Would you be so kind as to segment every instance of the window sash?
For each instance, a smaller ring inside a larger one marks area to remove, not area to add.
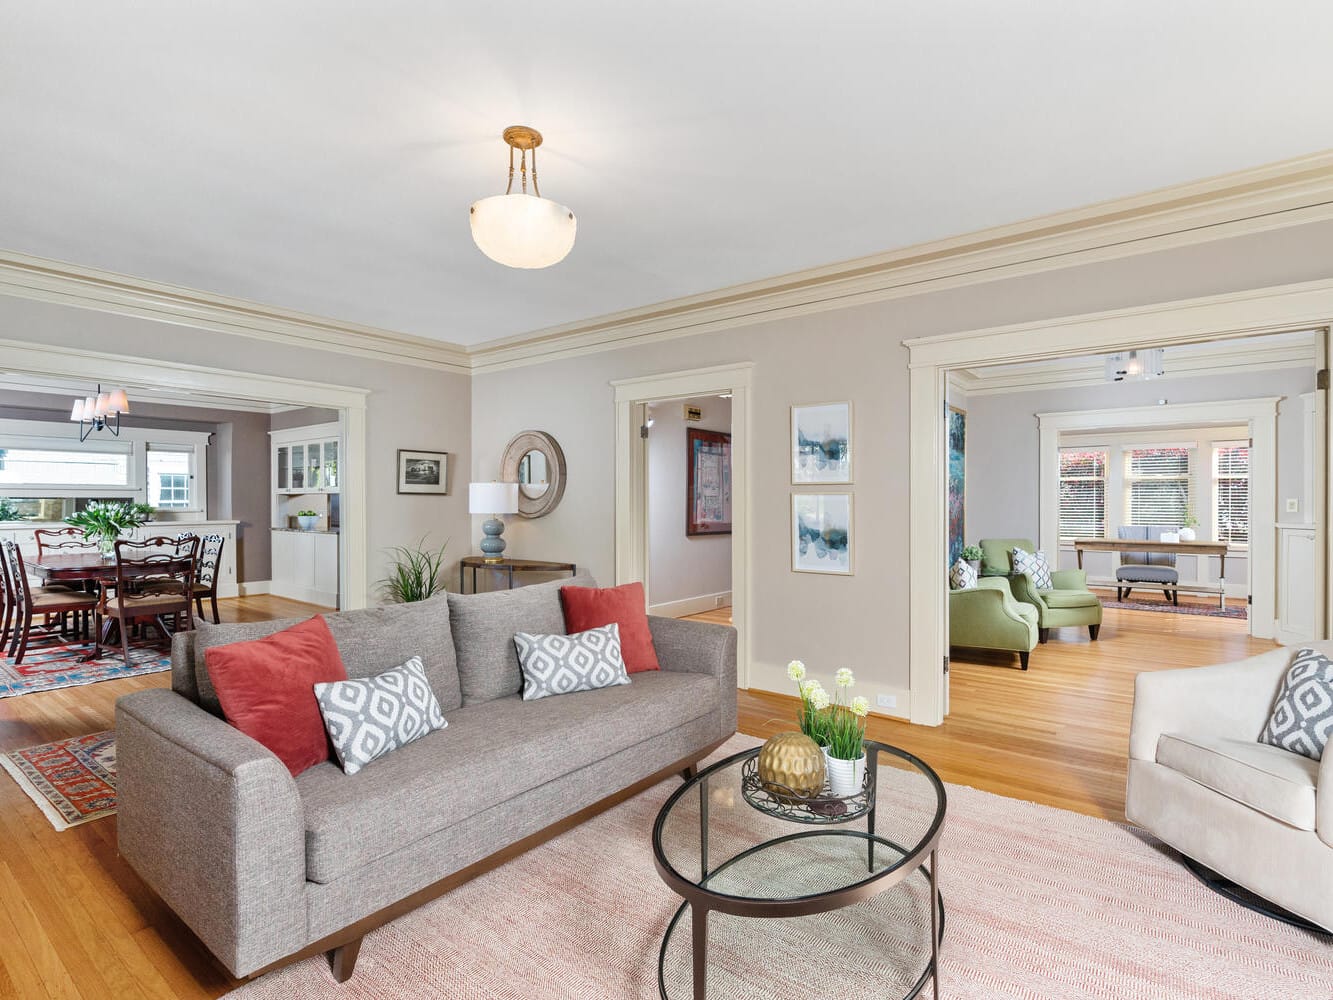
[[[150,443],[146,447],[146,502],[158,510],[182,511],[199,511],[203,509],[203,498],[199,494],[196,470],[197,453],[193,445]]]
[[[1215,442],[1213,446],[1214,516],[1215,537],[1220,541],[1239,546],[1248,546],[1250,534],[1250,445],[1248,441]]]
[[[1181,525],[1190,509],[1192,500],[1192,447],[1183,445],[1157,445],[1125,448],[1125,499],[1124,522],[1128,525]]]
[[[0,486],[21,489],[83,490],[94,489],[124,490],[133,486],[132,446],[128,444],[108,446],[100,442],[93,447],[58,439],[25,438],[6,438],[0,442]]]
[[[1059,534],[1061,538],[1105,537],[1107,522],[1106,494],[1109,453],[1103,450],[1072,447],[1060,449],[1060,472],[1058,510]]]

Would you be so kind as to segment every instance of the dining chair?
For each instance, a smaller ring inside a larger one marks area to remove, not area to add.
[[[33,615],[62,616],[72,612],[77,615],[94,609],[98,598],[93,594],[63,589],[34,588],[28,580],[21,550],[14,540],[6,540],[3,544],[3,557],[6,573],[6,592],[10,595],[12,636],[9,651],[15,665],[22,664],[33,629]]]
[[[98,547],[85,538],[81,529],[72,526],[58,529],[35,529],[34,534],[39,562],[48,554],[71,553],[85,552]]]
[[[115,575],[113,580],[102,582],[97,606],[99,625],[94,658],[100,657],[111,625],[118,625],[125,664],[130,667],[129,637],[131,625],[141,622],[152,622],[164,637],[168,637],[177,629],[193,630],[192,603],[192,587],[198,548],[198,538],[182,540],[164,536],[154,536],[141,541],[119,540],[115,543]]]
[[[203,600],[206,596],[210,601],[213,624],[220,624],[220,616],[217,600],[216,579],[226,538],[220,534],[206,534],[200,540],[193,591],[198,617],[204,618]],[[196,537],[193,533],[187,532],[177,536],[179,542]]]

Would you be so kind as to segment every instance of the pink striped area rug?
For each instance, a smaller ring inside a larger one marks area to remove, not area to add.
[[[1240,908],[1204,887],[1149,836],[1118,824],[959,786],[948,786],[948,819],[939,861],[947,916],[942,958],[943,998],[1195,1000],[1330,1000],[1333,996],[1333,939],[1306,933]],[[229,994],[237,1000],[302,1000],[327,997],[465,1000],[648,1000],[658,997],[657,962],[662,935],[679,903],[654,871],[649,835],[658,809],[679,783],[673,778],[367,936],[352,981],[335,986],[324,960],[313,959],[270,974]],[[716,926],[730,976],[709,995],[722,1000],[902,996],[883,973],[896,939],[892,921],[858,919],[859,906],[829,917],[737,922]],[[736,736],[723,754],[759,743]]]

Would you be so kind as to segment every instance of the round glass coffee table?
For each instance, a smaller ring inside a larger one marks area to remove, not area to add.
[[[827,803],[815,809],[788,809],[754,794],[757,748],[737,753],[700,771],[674,792],[658,813],[653,832],[654,861],[661,877],[684,900],[665,930],[659,960],[659,988],[662,1000],[773,998],[814,995],[916,998],[931,980],[939,998],[938,959],[945,914],[938,888],[937,851],[946,813],[946,789],[932,769],[914,755],[885,744],[867,741],[867,776],[863,794],[843,815],[828,815]]]

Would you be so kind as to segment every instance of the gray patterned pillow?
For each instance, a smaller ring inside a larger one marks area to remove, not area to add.
[[[1053,585],[1050,568],[1044,551],[1038,550],[1034,554],[1017,547],[1012,550],[1012,565],[1014,574],[1030,574],[1033,579],[1033,584],[1039,591],[1052,589]]]
[[[1298,651],[1284,679],[1268,723],[1260,737],[1260,741],[1315,760],[1320,760],[1333,732],[1333,662],[1314,649],[1304,648]]]
[[[425,672],[421,657],[415,656],[402,665],[372,677],[314,684],[314,691],[328,734],[345,774],[355,774],[372,761],[447,725]]]
[[[959,558],[952,566],[950,570],[950,586],[954,590],[976,589],[978,582],[977,570],[966,560]]]
[[[516,633],[514,639],[524,680],[523,700],[534,700],[554,695],[591,690],[630,683],[623,658],[618,623],[570,635]]]

